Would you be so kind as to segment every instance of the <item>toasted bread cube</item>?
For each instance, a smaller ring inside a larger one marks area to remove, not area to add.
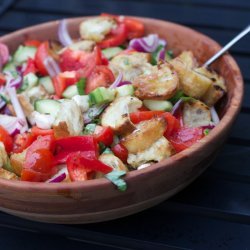
[[[0,168],[0,178],[2,178],[10,180],[18,180],[18,176],[15,174],[9,171],[2,168]]]
[[[149,162],[158,162],[173,155],[175,152],[173,147],[166,138],[162,136],[149,147],[143,151],[141,151],[137,153],[129,153],[128,156],[128,161],[127,159],[128,164],[132,166],[133,168],[137,168],[143,164]]]
[[[200,101],[191,101],[193,102],[188,102],[184,103],[183,110],[183,122],[185,126],[190,127],[197,127],[209,125],[211,121],[211,113],[209,107],[202,102]]]
[[[173,71],[173,67],[169,64],[168,63],[164,63],[157,66],[152,67],[150,74],[149,72],[148,72],[139,76],[135,78],[133,84],[136,89],[135,92],[135,96],[136,96],[141,99],[145,99],[164,100],[173,97],[178,89],[179,85],[179,79],[175,71]]]
[[[102,115],[101,118],[101,125],[105,127],[111,127],[117,134],[121,134],[124,135],[130,133],[136,128],[132,122],[131,122],[129,117],[129,113],[137,111],[137,109],[141,107],[142,103],[138,98],[129,96],[125,96],[123,97],[119,97],[114,100],[106,109]]]
[[[153,143],[163,136],[163,134],[166,128],[166,120],[163,118],[153,118],[153,119],[141,122],[137,125],[137,129],[133,131],[133,132],[122,139],[121,142],[127,149],[129,153],[135,154],[139,152],[143,151],[150,147]]]

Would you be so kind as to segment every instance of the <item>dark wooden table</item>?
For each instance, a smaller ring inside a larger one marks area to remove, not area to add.
[[[230,137],[216,160],[208,170],[190,186],[169,200],[155,207],[135,215],[109,222],[86,225],[51,225],[27,221],[0,212],[0,249],[81,249],[221,249],[250,249],[250,120],[250,35],[244,39],[231,49],[231,53],[240,65],[245,81],[245,96],[241,112],[232,130]],[[0,0],[0,35],[31,25],[52,20],[76,16],[93,15],[104,12],[152,17],[175,22],[189,26],[210,36],[223,45],[248,24],[250,19],[250,1],[246,0],[117,0],[23,0],[13,1]]]

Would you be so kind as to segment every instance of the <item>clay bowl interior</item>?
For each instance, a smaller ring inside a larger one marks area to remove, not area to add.
[[[163,161],[143,170],[128,173],[125,179],[128,185],[127,192],[119,192],[107,179],[100,179],[83,182],[50,184],[46,183],[33,183],[0,179],[0,210],[21,217],[33,220],[54,223],[85,223],[96,222],[114,219],[138,212],[159,203],[173,195],[185,187],[201,174],[212,162],[227,136],[231,126],[239,111],[241,104],[243,92],[243,83],[240,71],[234,59],[230,55],[226,55],[213,64],[213,68],[223,76],[226,80],[228,91],[227,96],[217,108],[222,119],[218,126],[206,137],[192,147]],[[157,33],[168,41],[168,48],[173,50],[175,55],[184,50],[192,50],[201,64],[221,48],[215,41],[193,30],[173,23],[147,18],[139,18],[146,26],[146,33]],[[57,40],[58,20],[24,29],[2,37],[0,41],[6,43],[12,52],[16,49],[18,45],[28,38],[44,40],[49,39]],[[72,37],[78,38],[78,25],[84,18],[68,19],[69,29]]]

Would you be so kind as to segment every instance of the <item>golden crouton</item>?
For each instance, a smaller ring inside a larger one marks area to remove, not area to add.
[[[142,103],[138,98],[129,96],[125,96],[123,97],[119,97],[114,100],[106,109],[102,115],[101,118],[101,125],[105,127],[111,127],[117,134],[121,134],[124,135],[130,133],[135,129],[136,129],[135,125],[130,121],[129,113],[137,111],[137,109],[141,107]]]
[[[23,168],[25,160],[25,156],[26,156],[27,149],[22,152],[20,153],[15,153],[10,156],[10,161],[12,168],[16,175],[17,174],[19,177],[21,174],[21,172]]]
[[[128,164],[134,168],[137,168],[143,164],[149,162],[158,162],[164,159],[169,157],[175,153],[175,151],[173,147],[166,138],[162,136],[156,141],[148,148],[143,151],[136,153],[129,153],[128,156]]]
[[[185,126],[190,127],[196,127],[209,125],[211,121],[211,113],[209,107],[202,102],[200,101],[193,101],[191,102],[185,102],[183,108],[183,122]]]
[[[164,63],[157,66],[153,67],[150,73],[146,73],[139,76],[135,78],[133,84],[136,89],[135,92],[135,96],[136,96],[141,99],[145,99],[164,100],[173,97],[178,89],[179,85],[179,79],[177,75],[173,70],[172,66],[168,63]]]
[[[10,180],[18,180],[18,176],[15,174],[9,171],[2,168],[0,168],[0,178],[2,178]]]
[[[166,120],[163,118],[153,118],[153,119],[146,121],[141,122],[137,125],[137,129],[133,131],[133,132],[122,139],[121,142],[127,149],[129,153],[131,153],[135,154],[142,151],[146,150],[148,148],[156,141],[161,137],[162,137],[164,132],[166,128]]]
[[[70,136],[70,135],[67,124],[65,121],[62,121],[60,122],[56,125],[53,126],[54,134],[55,138],[57,138],[57,139],[66,137]]]

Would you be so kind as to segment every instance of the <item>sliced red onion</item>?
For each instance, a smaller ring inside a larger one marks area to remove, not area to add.
[[[113,83],[111,84],[109,88],[112,88],[110,89],[118,87],[122,80],[123,76],[122,72],[120,71],[117,77]]]
[[[9,58],[9,50],[7,46],[5,44],[1,43],[0,44],[0,69],[2,69],[2,66],[8,62]]]
[[[15,135],[21,131],[23,127],[23,125],[22,121],[18,118],[13,116],[5,115],[0,115],[0,125],[6,129],[10,135],[14,136]]]
[[[9,87],[7,88],[6,88],[12,104],[16,114],[19,119],[23,121],[23,126],[21,132],[24,132],[28,130],[28,126],[26,118],[23,110],[21,106],[17,97],[16,90],[14,87]]]
[[[121,87],[121,86],[133,84],[129,81],[123,81],[119,83],[117,87]]]
[[[32,113],[32,120],[36,126],[40,128],[41,129],[50,129],[52,126],[55,120],[54,116],[47,114],[42,114],[36,111],[35,111],[33,112]]]
[[[210,130],[214,128],[216,126],[212,124],[210,124],[208,125],[202,126],[203,129],[210,129]]]
[[[87,112],[83,113],[83,116],[84,124],[88,124],[89,123],[103,112],[103,110],[109,105],[107,104],[103,104],[99,106],[96,105],[90,108],[89,108]]]
[[[61,71],[59,65],[57,63],[52,57],[49,56],[45,58],[44,61],[44,65],[46,68],[46,69],[50,76],[52,78],[59,74]]]
[[[212,121],[216,126],[218,124],[220,120],[218,115],[214,107],[211,107],[210,109]]]
[[[180,107],[183,101],[182,99],[179,99],[175,104],[172,109],[171,112],[171,114],[175,116],[179,110]]]
[[[61,44],[65,47],[71,45],[73,42],[69,34],[67,26],[67,22],[64,18],[62,21],[60,21],[58,28],[58,37]]]
[[[4,100],[0,99],[0,109],[2,109],[6,104],[6,102]]]
[[[159,45],[161,45],[165,47],[167,46],[167,41],[163,39],[159,39]]]
[[[154,52],[157,48],[159,45],[159,40],[160,40],[157,34],[151,34],[147,36],[142,38],[138,38],[132,39],[129,43],[129,49],[134,49],[140,52]]]
[[[66,166],[64,164],[63,167],[52,177],[48,180],[45,182],[52,183],[59,183],[66,179],[67,175],[68,175],[68,171]]]

